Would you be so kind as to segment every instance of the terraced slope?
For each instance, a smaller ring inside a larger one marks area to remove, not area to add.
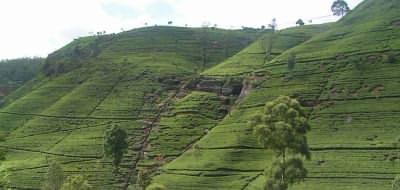
[[[245,75],[245,81],[251,81],[252,87],[248,95],[235,105],[230,113],[189,150],[162,168],[161,174],[155,177],[152,181],[166,185],[168,189],[181,190],[191,189],[196,190],[214,189],[225,190],[252,190],[261,189],[264,180],[263,169],[273,160],[269,151],[260,148],[247,124],[248,120],[263,108],[264,103],[281,95],[289,95],[297,98],[308,108],[312,126],[312,130],[309,136],[309,142],[312,149],[312,161],[305,163],[309,171],[309,176],[304,183],[290,188],[297,190],[331,190],[335,189],[348,190],[391,190],[391,182],[395,175],[400,173],[400,150],[393,145],[399,135],[400,101],[400,28],[399,24],[400,12],[400,3],[396,0],[367,0],[337,23],[331,25],[330,29],[286,51],[264,64],[261,56],[249,59],[244,56],[241,62],[239,55],[246,55],[246,50],[238,54],[238,58],[233,58],[202,73],[204,78],[219,80],[221,76],[234,74],[230,77],[242,78],[244,73],[257,69],[254,74]],[[296,66],[291,75],[286,67],[289,54],[296,54]],[[249,69],[241,71],[238,66]],[[232,71],[226,72],[223,68],[228,68]]]
[[[174,121],[167,118],[160,119],[161,113],[177,95],[183,85],[203,70],[233,55],[248,45],[262,34],[258,31],[230,31],[215,29],[200,29],[165,27],[149,27],[106,36],[87,37],[76,40],[48,57],[43,73],[10,95],[4,107],[0,109],[0,130],[4,141],[0,143],[0,147],[8,150],[5,161],[1,162],[1,171],[6,177],[3,181],[9,181],[11,186],[17,189],[39,189],[42,185],[49,162],[55,160],[61,163],[67,175],[79,173],[86,176],[96,189],[124,189],[133,182],[139,160],[145,156],[144,149],[148,143],[153,126],[159,121],[166,125]],[[110,160],[103,158],[103,139],[104,131],[113,126],[119,126],[128,130],[130,147],[124,159],[120,173],[113,173]],[[193,102],[193,106],[197,106],[196,101],[205,99],[214,101],[217,106],[219,101],[213,94],[199,93],[182,101]],[[210,114],[203,117],[209,117],[209,121],[203,120],[204,129],[210,128],[217,116]],[[176,112],[185,112],[184,106],[179,106],[179,101],[176,105]],[[205,105],[204,109],[215,108],[211,105]],[[159,134],[160,138],[169,139],[166,135]],[[194,141],[189,137],[181,141]],[[185,122],[183,117],[179,122]]]
[[[307,41],[312,37],[329,29],[332,24],[322,24],[320,25],[314,25],[290,28],[274,32],[276,33],[269,33],[265,35],[245,49],[222,63],[215,66],[202,73],[202,76],[219,77],[229,77],[249,74],[262,68],[265,64],[283,53],[287,50]]]

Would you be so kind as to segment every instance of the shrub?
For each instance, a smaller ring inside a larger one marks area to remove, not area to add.
[[[64,180],[64,173],[62,168],[60,164],[56,162],[53,161],[49,166],[47,174],[47,178],[43,188],[43,190],[60,190],[63,184]]]
[[[296,62],[296,55],[294,53],[290,53],[288,59],[288,70],[291,71],[294,69]]]
[[[166,190],[166,187],[165,186],[160,184],[155,183],[153,184],[152,184],[145,189],[147,190]]]
[[[62,186],[61,190],[91,190],[92,188],[92,187],[89,183],[84,177],[80,175],[75,175],[77,176],[72,176],[68,177],[66,181]]]
[[[392,190],[400,190],[400,176],[397,176],[394,180],[392,184]]]

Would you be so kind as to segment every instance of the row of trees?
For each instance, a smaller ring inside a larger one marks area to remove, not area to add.
[[[33,78],[39,71],[44,62],[44,58],[19,58],[21,59],[1,60],[0,63],[0,84],[3,83],[3,84],[8,83],[21,83],[29,80]]]

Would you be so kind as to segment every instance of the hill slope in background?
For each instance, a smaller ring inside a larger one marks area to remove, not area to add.
[[[151,129],[159,119],[161,111],[168,106],[170,99],[174,98],[182,85],[203,70],[220,62],[241,50],[261,35],[262,31],[232,31],[216,29],[200,29],[165,27],[148,27],[113,35],[89,37],[78,39],[49,56],[41,74],[7,97],[7,101],[0,111],[0,130],[4,141],[0,143],[0,147],[8,150],[5,161],[1,163],[2,172],[7,174],[7,179],[12,187],[19,189],[39,189],[42,185],[49,162],[56,161],[61,163],[67,175],[78,174],[86,175],[96,189],[124,189],[134,179],[137,160],[144,156],[143,147],[148,141]],[[105,130],[113,126],[120,126],[129,132],[129,149],[124,159],[120,173],[113,173],[110,160],[103,158],[103,138]],[[198,94],[206,99],[209,94]],[[212,96],[216,103],[220,100]]]
[[[0,61],[0,107],[3,98],[11,92],[16,89],[22,85],[27,81],[35,77],[38,72],[39,72],[41,67],[44,62],[44,58],[23,58],[19,59],[6,60]]]
[[[312,150],[312,160],[306,163],[309,175],[305,182],[290,188],[296,190],[338,189],[347,190],[389,190],[393,177],[400,172],[399,150],[393,143],[399,135],[400,97],[400,5],[398,0],[366,0],[353,11],[336,23],[289,28],[275,33],[255,31],[234,31],[164,27],[153,27],[134,30],[115,35],[87,37],[75,41],[49,56],[41,74],[8,96],[0,112],[0,129],[5,141],[0,143],[0,147],[9,150],[5,160],[1,164],[1,173],[6,175],[12,186],[18,189],[39,189],[50,161],[55,160],[61,163],[67,175],[82,174],[87,176],[96,189],[127,189],[128,185],[135,185],[138,177],[158,183],[164,184],[168,189],[181,190],[191,189],[196,190],[261,190],[264,180],[263,171],[273,159],[270,152],[260,148],[246,122],[263,109],[264,104],[280,95],[295,96],[308,111],[312,127],[308,140]],[[120,174],[113,173],[109,159],[103,159],[103,131],[113,126],[120,126],[128,131],[130,148],[124,159]],[[288,58],[294,54],[297,62],[294,69],[290,74],[287,67]]]
[[[213,189],[246,190],[261,189],[264,181],[263,171],[273,159],[269,151],[261,148],[256,141],[247,123],[255,114],[262,111],[264,103],[273,99],[280,95],[287,95],[298,98],[307,109],[310,115],[312,130],[308,138],[312,151],[312,161],[307,162],[305,167],[309,169],[309,176],[304,183],[290,188],[297,190],[331,190],[335,189],[348,190],[389,190],[394,176],[400,173],[399,149],[393,144],[399,136],[400,96],[400,28],[399,24],[400,12],[400,4],[398,0],[366,0],[353,11],[327,30],[296,46],[285,46],[291,49],[280,50],[281,45],[273,45],[279,53],[272,60],[265,62],[264,52],[260,41],[230,59],[202,73],[201,78],[212,84],[226,77],[246,81],[241,94],[245,95],[230,109],[230,113],[189,150],[162,168],[161,174],[154,178],[153,182],[164,184],[168,189],[181,190],[191,189],[198,190]],[[290,75],[287,68],[288,57],[291,53],[296,55],[296,67]],[[259,56],[247,56],[250,52],[259,52]],[[282,35],[283,31],[274,35]]]

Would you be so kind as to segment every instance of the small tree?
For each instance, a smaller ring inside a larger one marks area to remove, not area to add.
[[[288,70],[291,72],[295,67],[296,61],[296,57],[295,53],[291,52],[288,57]]]
[[[155,183],[153,184],[152,184],[145,189],[147,190],[166,190],[166,187],[164,185]]]
[[[277,21],[275,17],[274,19],[272,19],[271,23],[268,25],[270,29],[271,29],[274,33],[277,27]]]
[[[116,171],[118,171],[120,163],[121,163],[123,156],[123,155],[128,147],[127,136],[128,138],[126,131],[118,127],[112,127],[110,130],[106,131],[104,145],[104,152],[106,157],[112,157],[114,167],[115,167]]]
[[[43,190],[60,190],[63,184],[64,180],[64,173],[62,168],[60,164],[54,161],[50,163],[47,174],[47,178],[43,188]]]
[[[333,13],[333,15],[338,16],[343,16],[349,12],[350,10],[350,9],[346,1],[342,0],[337,0],[335,1],[334,1],[331,7],[331,9]]]
[[[62,186],[61,190],[89,190],[93,189],[91,185],[89,183],[84,177],[80,175],[75,175],[77,176],[72,176],[68,177],[66,181]]]
[[[400,190],[400,176],[397,176],[394,180],[392,184],[392,190]]]
[[[150,183],[149,171],[148,171],[144,169],[139,169],[136,180],[136,183],[140,189],[145,189]]]
[[[9,178],[9,174],[7,170],[6,169],[2,169],[1,171],[0,169],[0,187],[4,189],[5,190],[12,190],[11,187],[11,182]]]
[[[8,150],[3,148],[0,148],[0,162],[3,161],[5,161],[6,160],[6,156],[8,152]]]
[[[300,20],[297,20],[296,25],[302,26],[305,25],[304,21],[302,19],[298,19]]]
[[[286,96],[281,96],[273,101],[266,103],[263,115],[258,115],[254,117],[250,124],[259,143],[265,148],[271,149],[275,152],[276,160],[270,168],[266,170],[265,174],[267,178],[265,186],[265,190],[287,190],[290,185],[300,182],[307,176],[307,171],[304,167],[301,157],[308,159],[311,158],[307,141],[306,134],[310,128],[305,114],[301,106],[298,101]]]

